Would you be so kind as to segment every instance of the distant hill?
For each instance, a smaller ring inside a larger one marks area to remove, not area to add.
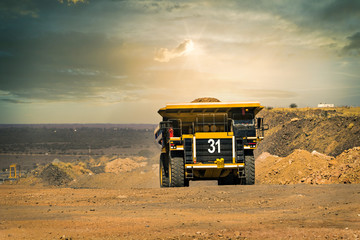
[[[87,154],[89,148],[93,149],[99,149],[98,153],[103,152],[99,150],[114,148],[137,148],[141,147],[146,148],[151,145],[155,144],[153,133],[155,125],[149,124],[2,124],[0,127],[0,153],[4,154],[13,153],[25,153],[30,154],[34,153],[71,154]],[[112,152],[120,152],[117,150],[112,150]]]

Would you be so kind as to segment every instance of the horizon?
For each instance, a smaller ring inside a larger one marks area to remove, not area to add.
[[[6,126],[17,125],[21,126],[22,125],[70,125],[124,125],[122,126],[130,125],[134,125],[138,126],[145,125],[143,126],[150,125],[154,125],[154,126],[158,125],[161,120],[159,122],[151,123],[120,123],[112,122],[114,123],[108,122],[109,123],[103,122],[104,123],[98,122],[93,122],[95,123],[87,122],[82,123],[80,122],[72,122],[52,123],[45,123],[47,122],[39,123],[0,123],[0,128]],[[273,111],[286,109],[291,110],[301,110],[299,111],[314,109],[325,110],[325,111],[334,109],[335,110],[338,108],[349,108],[347,109],[356,108],[360,108],[360,106],[345,106],[325,107],[296,107],[292,108],[288,106],[286,107],[280,107],[264,106],[264,110]]]
[[[0,3],[1,28],[0,53],[0,124],[52,124],[79,123],[142,124],[146,122],[156,125],[162,118],[156,111],[170,103],[189,102],[200,97],[213,97],[223,101],[258,101],[265,107],[287,107],[294,102],[299,108],[314,107],[324,102],[338,106],[359,106],[360,102],[360,1],[325,0],[319,3],[287,0],[227,1],[204,0],[200,1],[137,1],[49,0],[23,0],[17,1],[5,0]]]

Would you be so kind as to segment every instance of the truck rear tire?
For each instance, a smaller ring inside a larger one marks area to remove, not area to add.
[[[185,169],[184,162],[183,158],[176,157],[174,158],[170,158],[170,176],[171,174],[170,183],[170,187],[184,187],[185,185]]]
[[[245,185],[254,185],[255,181],[255,159],[253,153],[250,154],[252,155],[246,155],[245,158]]]
[[[164,164],[167,164],[164,162],[168,162],[169,161],[165,161],[165,154],[161,154],[160,157],[159,172],[160,186],[161,188],[165,187],[169,187],[169,177],[168,166],[165,168]]]

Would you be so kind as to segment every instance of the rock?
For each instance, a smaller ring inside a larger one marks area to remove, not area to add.
[[[237,237],[241,235],[241,233],[239,231],[235,231],[234,233],[235,237]]]
[[[120,199],[125,199],[129,197],[125,195],[120,195],[116,197]]]
[[[328,159],[326,160],[330,160],[335,159],[333,157],[320,153],[315,150],[311,152],[312,155],[317,156],[321,158]]]

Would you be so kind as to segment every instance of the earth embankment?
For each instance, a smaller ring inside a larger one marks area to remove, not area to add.
[[[305,150],[296,150],[286,157],[280,157],[272,155],[268,153],[263,153],[256,159],[256,180],[257,184],[299,184],[303,183],[308,184],[360,184],[360,147],[356,147],[345,151],[335,158],[318,152],[317,151],[309,152]]]
[[[335,157],[341,154],[342,152],[351,148],[360,146],[360,107],[354,107],[352,108],[316,109],[312,108],[294,109],[265,109],[259,113],[258,117],[264,117],[264,122],[269,125],[270,129],[266,132],[264,141],[261,142],[256,152],[257,157],[263,152],[267,152],[281,157],[285,157],[291,154],[294,150],[299,149],[306,150],[310,152],[315,151]]]

